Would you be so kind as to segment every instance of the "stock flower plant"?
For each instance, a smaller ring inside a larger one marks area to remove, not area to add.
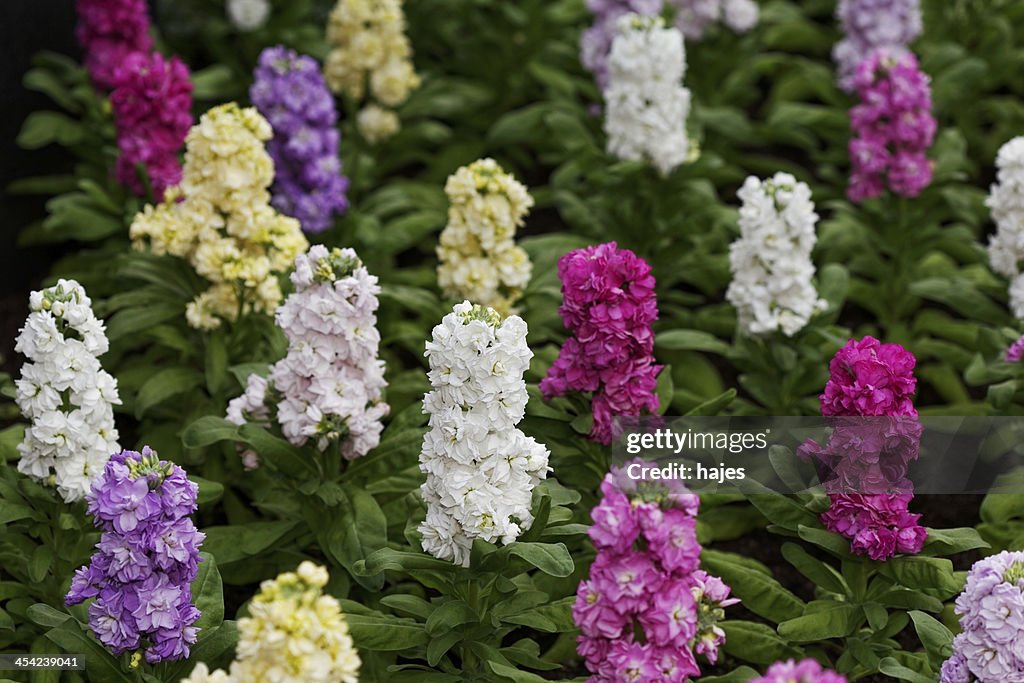
[[[87,659],[65,671],[4,670],[2,683],[871,683],[1019,683],[1024,681],[1024,425],[1024,13],[1015,0],[429,0],[82,0],[23,5],[47,29],[74,18],[73,54],[20,52],[38,33],[23,19],[0,22],[8,65],[31,64],[8,94],[4,130],[21,129],[6,155],[21,177],[3,188],[8,286],[0,305],[0,424],[0,661]]]

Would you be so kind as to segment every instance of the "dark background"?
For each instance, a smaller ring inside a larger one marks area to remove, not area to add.
[[[42,49],[72,55],[80,54],[74,38],[74,0],[0,0],[0,92],[4,110],[0,120],[0,289],[0,350],[6,370],[10,364],[14,338],[25,317],[29,292],[38,286],[58,252],[44,248],[20,249],[16,247],[18,234],[24,226],[44,217],[45,197],[10,196],[5,189],[17,178],[57,172],[70,167],[70,159],[61,149],[54,147],[31,151],[20,150],[15,141],[23,121],[31,111],[51,107],[50,101],[44,95],[26,90],[21,83],[22,76],[29,69],[33,55]]]

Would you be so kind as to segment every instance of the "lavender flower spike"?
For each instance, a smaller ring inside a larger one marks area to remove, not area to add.
[[[340,137],[336,126],[338,117],[333,98],[316,61],[282,46],[266,48],[261,54],[250,93],[253,103],[271,125],[275,136],[266,144],[275,166],[272,204],[280,211],[299,220],[305,233],[319,233],[331,227],[334,215],[343,213],[348,207],[347,193],[349,181],[341,172],[339,149]]]
[[[191,583],[196,576],[200,560],[198,548],[206,536],[197,530],[189,516],[197,509],[197,487],[180,467],[161,459],[146,446],[141,453],[129,450],[113,455],[87,496],[88,510],[102,534],[90,563],[77,571],[65,600],[71,606],[96,597],[89,607],[89,625],[98,640],[116,655],[142,649],[149,663],[187,658],[200,630],[193,625],[201,614],[191,603]]]

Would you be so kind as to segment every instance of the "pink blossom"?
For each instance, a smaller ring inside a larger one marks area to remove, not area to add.
[[[832,671],[824,669],[817,661],[808,658],[798,662],[791,660],[777,662],[769,667],[763,676],[752,680],[751,683],[846,683],[846,677]]]
[[[874,51],[858,65],[853,81],[861,102],[850,110],[850,121],[854,135],[849,145],[852,171],[847,194],[851,201],[858,202],[879,196],[887,185],[894,193],[906,197],[915,197],[932,181],[933,165],[925,154],[936,136],[937,124],[933,116],[929,79],[919,68],[915,58],[910,52],[879,49]]]
[[[681,580],[671,580],[664,583],[660,591],[653,598],[639,617],[649,641],[663,647],[684,650],[695,636],[697,628],[697,614],[695,601],[688,582]]]
[[[652,356],[654,337],[651,326],[658,315],[654,291],[655,283],[649,264],[629,250],[620,249],[612,242],[569,252],[559,260],[558,271],[562,281],[563,303],[559,310],[565,326],[573,335],[563,345],[559,357],[539,385],[546,400],[573,391],[592,393],[593,427],[589,438],[602,443],[610,443],[614,437],[613,418],[657,411],[656,378],[661,369]]]
[[[78,23],[76,35],[85,52],[85,66],[94,84],[100,89],[109,90],[115,86],[115,71],[132,53],[149,53],[154,47],[149,31],[150,24],[145,0],[77,0]]]
[[[187,67],[176,57],[167,60],[158,53],[140,53],[129,54],[115,69],[111,102],[118,134],[119,155],[115,169],[118,180],[139,196],[145,192],[137,167],[142,166],[145,170],[156,200],[162,199],[165,189],[180,182],[182,171],[178,155],[191,125],[192,88]]]
[[[696,519],[682,510],[671,509],[664,512],[662,524],[644,534],[650,545],[651,552],[657,556],[661,564],[671,571],[690,572],[696,569],[699,562],[700,548],[696,535]]]
[[[628,498],[620,492],[613,492],[613,495],[605,496],[599,505],[595,507],[591,513],[594,523],[589,530],[589,535],[597,548],[608,548],[619,552],[623,552],[630,547],[636,539],[639,532],[639,527],[635,512]]]

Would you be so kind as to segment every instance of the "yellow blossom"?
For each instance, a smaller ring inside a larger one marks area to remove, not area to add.
[[[360,134],[372,144],[396,133],[400,126],[396,113],[380,107],[394,108],[404,103],[421,82],[411,61],[412,49],[405,33],[406,21],[400,0],[339,0],[330,15],[327,30],[327,39],[332,48],[324,63],[324,74],[330,88],[337,93],[342,93],[361,104],[368,95],[374,100],[361,110],[358,119]]]
[[[147,207],[134,218],[130,231],[135,249],[148,249],[156,255],[170,254],[187,260],[197,272],[212,284],[186,307],[187,323],[199,329],[215,329],[224,320],[234,321],[239,314],[252,311],[274,313],[282,298],[278,277],[289,269],[295,258],[309,247],[297,220],[280,214],[271,206],[268,189],[274,178],[273,163],[263,144],[272,135],[269,123],[255,110],[230,103],[209,110],[187,134],[182,183],[168,190],[163,203]]]
[[[482,159],[460,169],[448,179],[445,189],[449,199],[448,223],[441,233],[437,252],[439,260],[438,283],[447,296],[458,299],[468,299],[475,303],[493,308],[504,315],[514,312],[513,307],[530,279],[532,265],[525,251],[514,244],[515,231],[523,224],[533,201],[526,188],[491,159]]]

